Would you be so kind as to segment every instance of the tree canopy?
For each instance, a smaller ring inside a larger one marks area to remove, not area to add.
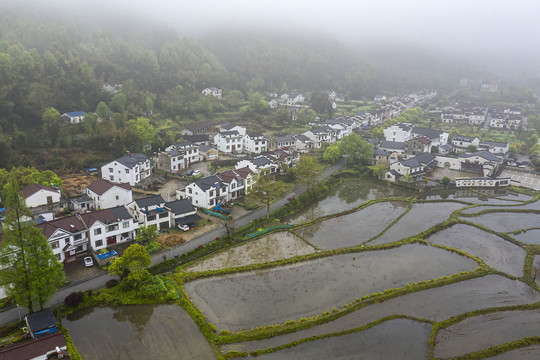
[[[65,276],[61,264],[54,255],[45,237],[32,221],[28,221],[25,217],[31,215],[27,208],[20,192],[20,185],[12,173],[9,181],[4,187],[4,201],[6,209],[6,217],[3,228],[3,238],[0,244],[0,262],[3,269],[0,273],[0,280],[2,284],[10,284],[4,287],[8,295],[13,297],[18,304],[26,308],[32,313],[36,304],[43,311],[46,302],[54,295],[58,286],[62,284]]]
[[[373,156],[373,150],[371,145],[367,141],[363,139],[359,136],[353,133],[343,138],[340,142],[340,147],[342,154],[346,155],[348,164],[357,165],[367,165],[370,163]]]

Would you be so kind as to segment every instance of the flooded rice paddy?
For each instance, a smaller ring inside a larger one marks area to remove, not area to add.
[[[540,245],[540,229],[528,229],[530,230],[523,231],[518,234],[510,234],[513,238],[526,244],[533,244]],[[540,220],[537,226],[539,226],[540,228]],[[540,219],[540,215],[538,215],[539,217]]]
[[[341,212],[352,209],[368,201],[383,198],[404,197],[414,195],[411,190],[389,186],[369,181],[357,180],[349,180],[337,188],[321,199],[300,212],[291,216],[286,221],[291,224],[297,224],[314,220],[320,217]]]
[[[498,232],[512,232],[517,230],[538,227],[540,223],[540,214],[530,213],[499,212],[498,212],[486,214],[471,218],[465,218],[463,219],[485,227]]]
[[[431,325],[406,319],[398,319],[385,322],[363,331],[351,334],[325,338],[304,343],[295,347],[260,356],[260,359],[268,360],[273,359],[310,359],[314,360],[339,359],[350,359],[379,360],[395,359],[398,353],[400,360],[416,360],[429,359],[427,343],[431,330]]]
[[[193,265],[188,267],[185,271],[200,271],[215,270],[232,267],[236,267],[279,260],[288,258],[299,255],[303,255],[315,252],[315,249],[297,236],[286,231],[269,234],[261,238],[227,250],[207,259],[195,262]]]
[[[411,210],[400,219],[388,230],[378,238],[370,242],[369,245],[376,245],[385,244],[393,242],[416,235],[448,219],[452,212],[453,212],[466,206],[460,203],[448,202],[435,202],[433,203],[418,203],[414,204]]]
[[[480,309],[504,306],[528,304],[540,301],[540,294],[522,282],[497,275],[490,275],[482,277],[412,293],[361,308],[340,318],[318,326],[299,331],[295,333],[272,337],[267,339],[226,345],[221,348],[226,352],[235,351],[250,351],[279,346],[309,337],[352,329],[366,325],[384,317],[401,314],[433,321],[441,321],[463,313]]]
[[[442,245],[462,250],[481,259],[489,266],[497,270],[513,276],[519,277],[523,275],[523,267],[526,255],[526,251],[519,246],[507,241],[500,237],[484,231],[472,226],[462,224],[458,224],[452,226],[433,235],[426,240],[432,243]]]
[[[380,233],[406,210],[408,203],[404,202],[385,202],[373,204],[354,213],[329,219],[294,231],[306,239],[312,244],[324,250],[348,247],[360,244],[367,241]]]
[[[74,344],[83,359],[87,360],[116,359],[136,360],[157,359],[178,359],[180,354],[182,359],[199,359],[203,360],[216,358],[208,342],[190,316],[180,307],[176,305],[139,305],[132,306],[88,308],[77,311],[62,320],[62,324],[67,328]]]
[[[439,331],[434,349],[434,357],[441,358],[453,357],[470,353],[520,339],[526,337],[539,335],[540,309],[535,310],[515,311],[497,312],[468,318],[460,322]]]
[[[351,302],[357,298],[391,288],[398,288],[412,283],[475,269],[478,265],[470,259],[435,247],[413,244],[387,250],[373,251],[351,254],[340,255],[254,272],[242,273],[196,280],[184,285],[187,294],[197,306],[218,329],[238,330],[247,329],[261,325],[269,325],[316,315]]]

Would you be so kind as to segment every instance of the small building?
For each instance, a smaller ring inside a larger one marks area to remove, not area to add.
[[[391,153],[395,153],[399,155],[404,155],[405,153],[405,144],[404,142],[394,141],[390,141],[382,140],[378,147],[381,150],[386,151]]]
[[[424,136],[417,136],[406,141],[405,142],[405,155],[415,156],[422,153],[430,152],[431,148],[431,140]]]
[[[88,236],[91,248],[95,251],[100,250],[109,246],[134,240],[139,226],[123,205],[111,208],[92,212],[81,215],[83,221],[88,230]]]
[[[134,154],[130,154],[119,158],[109,163],[102,166],[101,169],[102,178],[115,183],[128,183],[132,186],[134,186],[151,175],[151,166],[150,159],[143,154],[139,153]]]
[[[216,148],[204,145],[199,145],[199,154],[201,161],[204,160],[208,161],[217,160],[219,157],[219,153],[217,149]]]
[[[83,111],[77,111],[73,112],[67,112],[61,115],[61,119],[65,121],[69,124],[80,123],[82,123],[87,113]]]
[[[104,179],[98,179],[87,186],[86,193],[93,201],[93,209],[103,209],[112,208],[118,206],[122,206],[133,201],[132,193],[132,189],[129,183],[120,183],[116,184]]]
[[[268,139],[261,133],[256,133],[246,134],[243,138],[243,147],[244,151],[255,154],[259,154],[268,150]]]
[[[196,122],[189,125],[184,129],[181,131],[182,135],[189,135],[187,136],[199,135],[203,134],[209,131],[213,126],[214,125],[212,121],[199,121],[201,122]]]
[[[82,194],[71,198],[69,200],[69,208],[75,212],[78,213],[82,213],[90,211],[95,209],[94,204],[94,200],[87,195],[86,194]]]
[[[219,99],[222,99],[222,90],[215,87],[208,87],[201,91],[203,95],[207,96],[211,96],[215,97]]]
[[[182,199],[169,202],[165,205],[169,210],[172,218],[171,221],[174,225],[191,225],[202,219],[197,213],[197,210],[193,206],[189,199]]]
[[[129,212],[132,216],[139,224],[139,226],[143,226],[147,227],[152,225],[156,226],[158,230],[171,227],[171,221],[169,211],[165,206],[166,202],[161,195],[157,195],[135,200],[126,206]]]
[[[47,206],[52,207],[60,203],[61,195],[61,191],[57,188],[47,186],[38,184],[32,184],[24,188],[21,192],[26,201],[26,205],[29,209],[42,206]]]
[[[473,178],[459,178],[455,179],[456,187],[500,187],[509,186],[511,178],[503,178],[481,177],[475,177]]]
[[[509,143],[507,142],[506,142],[485,141],[478,147],[486,149],[489,153],[496,154],[504,154],[508,153],[509,149]]]
[[[30,314],[25,317],[25,321],[28,329],[32,338],[39,338],[39,337],[54,333],[58,331],[57,322],[52,309],[48,309],[36,313]]]
[[[235,130],[230,131],[226,131],[217,133],[214,137],[214,142],[218,150],[225,153],[234,153],[232,152],[241,153],[243,150],[243,135]]]
[[[247,166],[252,171],[258,175],[264,176],[270,174],[275,173],[278,167],[273,161],[268,158],[264,156],[260,156],[253,159],[247,159],[239,161],[235,166],[236,170],[237,169],[243,168]]]

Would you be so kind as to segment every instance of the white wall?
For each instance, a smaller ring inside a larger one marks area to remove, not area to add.
[[[60,202],[60,191],[56,192],[51,191],[43,189],[41,189],[30,196],[26,200],[26,204],[28,208],[36,207],[49,204],[46,198],[51,197],[52,203],[56,203]]]

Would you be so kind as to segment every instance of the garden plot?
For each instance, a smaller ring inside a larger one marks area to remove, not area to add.
[[[197,359],[208,359],[215,358],[212,348],[190,316],[180,307],[176,305],[134,305],[130,306],[86,308],[75,312],[62,321],[63,325],[67,328],[75,346],[83,359],[175,359],[182,353],[182,358]]]
[[[299,255],[303,255],[315,252],[315,249],[297,236],[285,231],[271,234],[250,242],[224,251],[204,260],[197,261],[186,269],[188,271],[200,271],[215,270],[232,267],[236,267],[279,260],[288,258]]]
[[[461,213],[466,214],[472,214],[480,212],[486,210],[491,210],[512,209],[523,209],[523,205],[520,205],[516,206],[479,206],[461,210]]]
[[[498,236],[491,234],[469,225],[458,224],[441,231],[431,236],[426,240],[429,242],[462,250],[483,260],[489,266],[510,275],[518,277],[523,276],[523,266],[527,252],[520,247],[503,239]]]
[[[309,206],[304,210],[289,217],[286,222],[293,224],[299,224],[304,222],[311,221],[324,216],[341,212],[352,209],[366,202],[374,199],[394,197],[401,197],[410,196],[413,192],[401,188],[387,187],[380,184],[366,181],[348,181],[340,186],[322,199]]]
[[[434,356],[437,358],[445,358],[458,356],[485,349],[502,344],[518,340],[526,337],[539,335],[540,309],[532,310],[499,312],[468,318],[460,322],[439,331],[436,338],[436,344],[434,348]]]
[[[471,218],[465,218],[464,220],[472,222],[498,232],[512,232],[517,230],[538,227],[540,223],[540,214],[530,213],[495,212],[497,213],[490,213]]]
[[[217,328],[236,331],[263,325],[274,324],[316,315],[351,302],[357,298],[390,288],[402,287],[406,284],[472,270],[478,265],[470,259],[447,251],[426,245],[412,244],[393,249],[340,255],[253,272],[234,274],[196,280],[184,285],[187,294]]]
[[[517,240],[527,244],[535,244],[540,245],[540,229],[529,229],[531,230],[524,231],[518,234],[510,234],[511,236]],[[537,227],[540,227],[540,221],[537,225]]]
[[[522,360],[536,360],[540,359],[540,345],[533,345],[513,350],[491,357],[486,359],[493,360],[513,360],[517,359]]]
[[[403,213],[408,203],[402,202],[385,202],[383,203],[376,203],[358,211],[344,216],[336,217],[296,230],[297,233],[311,243],[320,248],[326,250],[353,246],[367,241],[380,233],[398,217]]]
[[[363,326],[382,318],[391,315],[402,314],[434,321],[441,321],[463,313],[480,309],[495,307],[528,304],[540,301],[540,294],[521,281],[513,280],[497,275],[489,275],[483,277],[412,293],[367,306],[337,319],[321,325],[292,333],[260,340],[250,341],[226,345],[221,348],[223,352],[237,351],[251,351],[284,345],[302,339],[318,335],[338,332]]]
[[[315,360],[338,359],[380,360],[395,359],[398,353],[400,360],[416,360],[429,359],[428,341],[431,330],[431,325],[406,319],[397,319],[388,321],[363,331],[351,334],[321,339],[304,343],[291,348],[260,356],[260,359],[311,359]]]
[[[464,207],[465,205],[459,203],[447,202],[437,202],[435,203],[420,203],[414,204],[411,210],[400,219],[388,230],[378,238],[368,244],[371,245],[376,245],[389,243],[418,234],[434,226],[447,220],[452,212]]]

